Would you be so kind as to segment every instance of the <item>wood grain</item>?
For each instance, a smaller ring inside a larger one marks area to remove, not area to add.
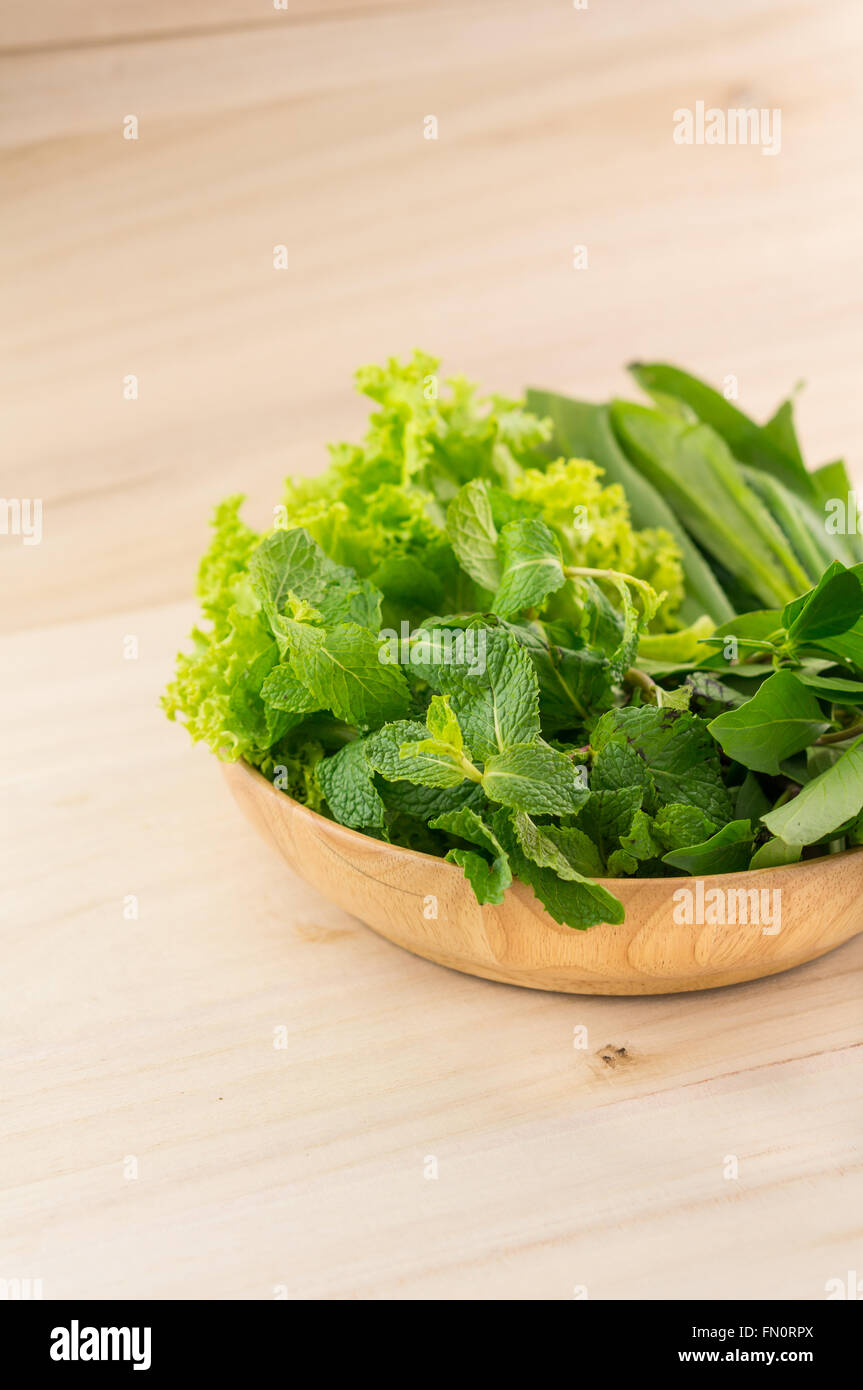
[[[0,495],[44,498],[43,544],[0,534],[0,920],[3,932],[0,1278],[42,1277],[47,1297],[571,1298],[585,1284],[591,1298],[823,1297],[825,1281],[861,1267],[861,940],[775,978],[702,994],[620,999],[533,992],[463,976],[396,949],[288,872],[237,813],[216,764],[162,718],[156,701],[194,612],[187,600],[211,505],[229,491],[247,491],[250,519],[265,522],[285,471],[319,470],[327,440],[357,435],[364,411],[348,390],[353,367],[420,344],[491,387],[517,391],[527,380],[602,397],[626,385],[620,365],[633,356],[679,359],[717,380],[736,373],[743,402],[762,415],[803,375],[800,421],[811,463],[846,454],[857,468],[863,431],[859,233],[862,13],[850,0],[596,5],[581,13],[548,0],[440,5],[291,5],[289,28],[233,0],[146,6],[79,0],[72,4],[6,6],[0,65],[0,165],[6,194],[0,263],[3,442]],[[782,105],[783,153],[674,148],[670,113],[701,98],[721,104]],[[290,245],[290,269],[281,279],[271,268],[274,243]],[[571,271],[572,243],[589,245],[589,272]],[[122,117],[139,113],[140,140],[122,141]],[[439,114],[440,141],[422,141],[422,117]],[[140,374],[139,400],[121,398],[126,373]]]

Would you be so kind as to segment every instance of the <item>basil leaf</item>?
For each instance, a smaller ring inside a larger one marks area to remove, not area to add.
[[[805,785],[797,796],[762,817],[762,822],[773,835],[795,845],[807,845],[819,840],[858,815],[863,807],[863,736],[860,736],[834,764]]]
[[[684,848],[669,851],[663,857],[663,862],[695,876],[718,873],[728,873],[745,869],[749,863],[753,838],[751,822],[747,820],[737,820],[729,823],[704,842]]]
[[[754,771],[780,776],[780,762],[806,747],[829,727],[817,699],[790,671],[780,670],[766,680],[751,698],[743,704],[718,716],[707,727],[728,756]]]

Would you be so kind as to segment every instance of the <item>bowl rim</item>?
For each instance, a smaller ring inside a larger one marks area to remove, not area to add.
[[[255,782],[267,789],[267,793],[281,802],[286,801],[293,807],[330,828],[335,827],[340,833],[356,839],[364,844],[376,844],[388,852],[423,859],[445,869],[450,869],[464,877],[457,865],[450,863],[444,858],[377,839],[320,814],[277,788],[263,773],[244,758],[223,762],[224,769],[238,768]],[[697,881],[722,881],[738,877],[765,874],[774,875],[788,875],[805,868],[835,863],[863,853],[863,845],[850,847],[835,854],[828,854],[790,864],[752,869],[744,869],[721,874],[687,875],[668,877],[661,880],[663,884],[685,886]],[[641,883],[657,883],[657,879],[634,875],[621,877],[599,876],[594,881],[599,883],[629,885]],[[523,882],[514,876],[513,882]]]

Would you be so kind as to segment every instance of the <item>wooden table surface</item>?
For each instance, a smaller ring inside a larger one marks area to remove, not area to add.
[[[285,472],[321,469],[326,441],[357,434],[364,410],[349,388],[354,366],[420,345],[493,388],[515,390],[528,381],[602,396],[625,385],[621,364],[635,356],[671,357],[716,380],[737,376],[742,400],[762,415],[802,376],[801,429],[813,464],[845,453],[859,478],[863,425],[860,226],[863,12],[853,0],[728,0],[728,4],[482,0],[292,0],[286,13],[261,0],[7,1],[3,14],[0,149],[4,187],[2,496],[44,499],[43,543],[0,534],[2,1049],[0,1280],[41,1279],[45,1296],[261,1298],[824,1298],[826,1281],[863,1269],[860,1040],[863,939],[786,976],[704,995],[622,1000],[545,995],[462,977],[402,953],[308,890],[251,833],[224,789],[218,765],[161,717],[156,700],[194,611],[188,595],[211,504],[233,489],[248,492],[250,519],[265,523]],[[782,151],[674,145],[671,112],[697,102],[782,109]],[[289,247],[289,270],[273,269],[274,245]],[[573,270],[573,245],[588,247],[588,270]],[[139,399],[123,399],[126,376],[138,376]],[[422,138],[431,113],[440,138]]]

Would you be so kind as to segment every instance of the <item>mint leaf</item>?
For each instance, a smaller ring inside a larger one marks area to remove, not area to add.
[[[448,697],[432,696],[426,716],[426,725],[432,738],[450,746],[457,752],[462,752],[464,740],[458,721],[450,705]]]
[[[335,819],[342,824],[357,829],[384,826],[384,804],[374,785],[373,777],[361,740],[353,740],[332,756],[323,759],[316,764],[315,774],[318,785]]]
[[[425,725],[416,721],[400,720],[386,725],[366,738],[363,745],[370,766],[388,780],[410,780],[407,773],[405,760],[401,759],[400,750],[403,745],[411,741],[418,742],[426,738],[427,730]]]
[[[441,815],[431,822],[431,829],[440,829],[478,846],[492,857],[492,863],[474,852],[458,848],[451,849],[446,855],[447,859],[460,865],[468,878],[480,903],[500,904],[512,879],[507,853],[494,832],[476,813],[467,807]]]
[[[612,852],[608,860],[608,874],[612,877],[630,876],[637,873],[639,864],[637,857],[625,849],[621,848]]]
[[[659,809],[653,822],[652,833],[665,850],[676,850],[699,844],[709,839],[716,831],[718,826],[695,807],[690,805],[671,803]]]
[[[289,663],[283,662],[273,666],[261,688],[261,695],[265,702],[277,710],[299,713],[311,713],[319,707],[315,697],[298,678]]]
[[[501,858],[491,864],[479,854],[473,851],[460,848],[453,848],[448,851],[445,858],[461,867],[473,890],[478,902],[499,905],[503,902],[506,888],[513,882],[508,857]]]
[[[577,815],[576,824],[597,847],[604,861],[618,848],[621,837],[629,831],[636,811],[641,808],[643,792],[639,787],[626,786],[618,789],[596,790],[592,789],[588,800]]]
[[[571,878],[575,875],[582,876],[602,873],[602,865],[598,851],[585,834],[575,827],[559,827],[552,825],[537,826],[528,815],[521,811],[510,816],[510,822],[523,853],[539,866],[553,869],[560,877]]]
[[[379,590],[367,580],[359,580],[353,569],[333,562],[304,528],[277,530],[263,540],[252,554],[248,566],[252,588],[262,604],[275,633],[279,636],[279,617],[289,611],[291,599],[299,600],[317,610],[324,625],[352,622],[377,632],[381,622]]]
[[[511,865],[517,877],[530,886],[551,917],[560,924],[581,931],[603,922],[618,923],[623,922],[624,910],[620,901],[601,885],[578,873],[566,857],[542,843],[537,851],[541,858],[546,859],[556,867],[545,867],[525,853],[516,834],[510,812],[501,809],[493,818],[494,829],[509,854]],[[523,839],[531,833],[522,821],[520,828]]]
[[[406,714],[410,704],[410,691],[399,667],[381,661],[378,638],[372,632],[353,623],[342,623],[329,631],[283,617],[282,622],[293,670],[302,684],[314,698],[315,707],[332,711],[338,718],[360,727],[373,728]]]
[[[653,819],[644,811],[637,809],[633,816],[629,832],[620,836],[620,848],[608,854],[608,872],[614,876],[625,876],[635,874],[639,871],[640,864],[660,858],[665,848],[655,835]]]
[[[400,763],[409,769],[408,776],[410,780],[429,786],[446,787],[459,785],[467,776],[465,761],[450,744],[434,739],[427,738],[416,742],[407,742],[399,748]]]
[[[348,586],[356,578],[353,571],[332,561],[304,528],[277,530],[264,539],[252,554],[248,569],[253,589],[263,603],[277,613],[285,611],[290,593],[316,607],[330,588]]]
[[[538,685],[536,674],[528,654],[508,633],[497,630],[484,630],[477,635],[484,637],[483,652],[482,670],[472,669],[467,663],[442,665],[439,673],[442,690],[449,695],[465,737],[477,759],[484,760],[516,744],[528,743],[538,737],[540,730]]]
[[[754,771],[780,775],[780,762],[807,746],[829,727],[816,697],[790,671],[780,670],[765,680],[749,701],[715,718],[707,727],[728,756]]]
[[[445,813],[466,806],[479,811],[485,804],[485,798],[480,785],[465,781],[455,787],[445,788],[425,786],[405,780],[387,780],[380,793],[388,811],[427,823]]]
[[[653,833],[654,821],[641,809],[635,811],[629,831],[620,837],[621,850],[629,854],[637,861],[645,861],[662,855],[663,847]]]
[[[483,789],[490,799],[518,810],[540,815],[573,815],[587,800],[589,793],[582,781],[577,778],[574,766],[566,755],[541,742],[513,746],[486,760],[482,780]]]
[[[635,754],[642,763],[651,794],[646,800],[645,809],[654,810],[660,805],[674,802],[692,805],[701,810],[718,825],[729,821],[732,811],[730,795],[723,782],[716,748],[704,721],[692,713],[651,707],[629,707],[607,712],[598,722],[591,738],[592,746],[597,753],[613,745]]]
[[[547,597],[565,583],[560,547],[550,528],[540,519],[527,519],[510,522],[501,532],[499,545],[501,580],[492,604],[492,611],[505,619],[528,608],[540,606]]]
[[[611,742],[601,749],[594,758],[590,778],[590,786],[593,791],[612,791],[634,787],[642,789],[645,798],[653,803],[656,799],[655,790],[649,767],[636,750],[626,744]]]
[[[603,874],[603,862],[597,846],[593,843],[584,831],[576,826],[557,826],[553,824],[543,825],[543,835],[553,843],[564,855],[571,866],[584,876],[590,877]]]
[[[461,785],[467,778],[479,784],[480,774],[471,764],[469,751],[460,744],[461,734],[449,729],[450,737],[459,740],[459,745],[429,736],[429,728],[414,721],[396,721],[379,730],[365,741],[366,755],[372,768],[389,780],[405,780],[428,787],[453,788]],[[441,710],[446,709],[446,702],[440,699],[431,723],[440,728]]]
[[[586,646],[575,646],[554,640],[550,628],[537,620],[508,629],[529,653],[538,679],[541,720],[544,731],[548,734],[582,725],[595,710],[605,708],[610,704],[614,674],[610,661],[603,653]],[[579,638],[571,635],[570,642],[577,643]]]
[[[647,626],[647,618],[643,618],[634,602],[628,586],[624,581],[617,581],[615,585],[620,601],[620,609],[623,619],[623,628],[618,645],[609,655],[610,665],[620,677],[632,664],[636,657],[640,638]]]
[[[485,589],[495,591],[500,579],[500,569],[497,557],[498,534],[492,516],[491,506],[486,488],[482,481],[475,479],[461,487],[447,509],[446,530],[459,563],[466,573]]]

